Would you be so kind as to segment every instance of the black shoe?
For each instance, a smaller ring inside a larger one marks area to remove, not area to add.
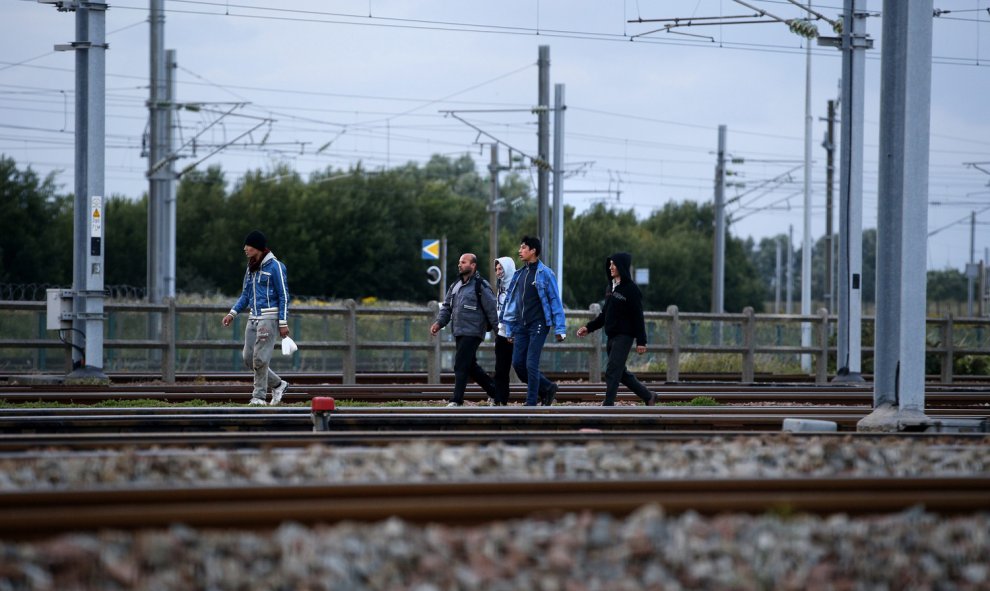
[[[544,406],[550,406],[554,403],[557,391],[558,391],[558,383],[551,383],[551,385],[548,389],[544,398]]]
[[[658,400],[658,396],[655,392],[651,392],[651,396],[650,397],[645,403],[646,406],[655,406]]]
[[[614,401],[605,400],[604,402],[603,400],[602,406],[615,406],[615,405]]]

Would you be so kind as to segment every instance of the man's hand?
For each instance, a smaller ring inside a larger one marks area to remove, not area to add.
[[[436,336],[440,330],[441,328],[438,323],[437,324],[436,322],[432,324],[430,328],[430,332],[432,336]]]
[[[222,320],[222,324],[224,327],[228,327],[231,323],[233,319],[233,316],[229,313],[224,316]]]
[[[566,336],[567,335],[561,334],[557,334],[556,336],[556,340],[559,344],[559,342],[563,342]]]
[[[636,353],[641,355],[645,353],[647,349],[648,348],[644,345],[637,345],[636,349]]]
[[[289,334],[289,328],[286,326],[280,326],[279,329],[279,333],[281,338],[287,338]]]
[[[579,337],[583,337],[587,335],[589,331],[588,330],[586,326],[582,326],[577,330],[576,335]]]

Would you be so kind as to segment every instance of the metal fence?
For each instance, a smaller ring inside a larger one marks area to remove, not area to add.
[[[742,383],[756,383],[758,376],[776,372],[801,373],[800,356],[808,356],[816,383],[825,384],[834,371],[836,318],[822,310],[816,315],[755,314],[748,308],[741,314],[682,313],[673,305],[665,312],[647,312],[648,355],[630,360],[637,368],[665,372],[667,381],[679,382],[682,367],[690,365],[689,371],[697,371],[698,359],[721,360],[722,373],[734,372]],[[441,371],[452,368],[454,343],[447,330],[437,338],[429,337],[429,328],[438,310],[436,301],[424,306],[362,306],[350,299],[342,304],[293,306],[289,325],[300,350],[285,358],[277,351],[272,363],[274,370],[341,374],[344,384],[354,384],[359,372],[427,372],[431,383],[439,383]],[[109,301],[105,304],[104,371],[159,374],[165,382],[174,382],[176,372],[202,374],[242,371],[241,353],[244,315],[238,316],[229,329],[219,323],[229,307],[222,305],[178,304],[173,300],[161,305]],[[0,372],[65,373],[71,361],[68,349],[55,332],[46,330],[45,302],[0,301]],[[982,366],[990,369],[990,319],[983,317],[954,317],[950,315],[927,320],[927,354],[931,361],[928,373],[947,385],[954,382],[954,361],[973,355]],[[600,381],[604,358],[604,335],[599,331],[584,339],[574,338],[574,331],[599,312],[597,303],[588,310],[566,310],[569,337],[564,343],[547,342],[542,366],[551,371],[586,375],[590,381]],[[873,317],[862,318],[864,368],[872,361]],[[487,367],[493,366],[493,344],[488,340],[479,351],[480,362]],[[802,326],[806,323],[812,327],[811,345],[801,346]]]

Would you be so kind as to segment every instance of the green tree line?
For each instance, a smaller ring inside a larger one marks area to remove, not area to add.
[[[270,247],[287,266],[292,293],[329,299],[375,297],[379,299],[422,302],[437,298],[437,287],[427,285],[425,271],[430,263],[420,258],[421,239],[446,237],[451,262],[463,251],[479,254],[481,273],[488,275],[489,181],[477,173],[474,161],[467,155],[456,158],[436,156],[422,166],[414,163],[383,171],[326,169],[305,178],[285,165],[230,180],[218,166],[185,174],[177,187],[177,289],[184,293],[239,293],[244,268],[243,237],[254,228],[267,234]],[[620,250],[632,253],[634,268],[649,269],[649,284],[642,286],[646,309],[661,310],[674,303],[683,311],[710,311],[714,213],[711,205],[687,201],[668,204],[641,220],[631,211],[598,204],[577,215],[572,208],[565,208],[564,302],[568,307],[583,308],[602,299],[606,286],[605,257]],[[29,168],[20,170],[13,160],[0,155],[0,284],[72,285],[72,196],[59,193],[56,177],[41,178]],[[105,207],[106,285],[146,286],[147,195],[139,199],[112,195]],[[731,236],[726,239],[725,310],[735,313],[750,305],[760,312],[774,298],[775,238],[756,242]],[[511,173],[500,182],[500,195],[515,205],[500,216],[499,256],[516,256],[520,237],[537,233],[536,205],[529,180]],[[872,299],[875,230],[864,233],[864,298]],[[947,270],[936,275],[939,293],[954,293],[962,273]],[[823,242],[812,253],[817,275],[812,279],[821,300]],[[800,250],[793,264],[800,269]],[[797,272],[794,290],[801,289]]]

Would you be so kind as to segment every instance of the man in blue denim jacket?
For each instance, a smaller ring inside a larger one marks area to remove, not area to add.
[[[565,316],[560,298],[558,285],[553,271],[540,261],[541,243],[537,237],[523,236],[518,254],[524,266],[514,274],[509,286],[500,321],[505,325],[506,335],[513,343],[512,365],[520,379],[527,383],[526,406],[536,405],[538,401],[547,406],[553,405],[558,385],[550,381],[539,370],[541,352],[548,334],[552,331],[558,343],[566,338]]]
[[[249,316],[245,331],[245,342],[242,354],[245,365],[254,371],[252,405],[266,405],[268,387],[273,388],[271,405],[279,404],[289,384],[270,369],[270,362],[275,344],[276,329],[281,338],[288,337],[287,317],[289,298],[285,267],[267,247],[267,239],[261,231],[254,230],[246,236],[243,249],[248,262],[244,277],[242,294],[222,320],[223,327],[229,326],[239,312],[249,308]]]

